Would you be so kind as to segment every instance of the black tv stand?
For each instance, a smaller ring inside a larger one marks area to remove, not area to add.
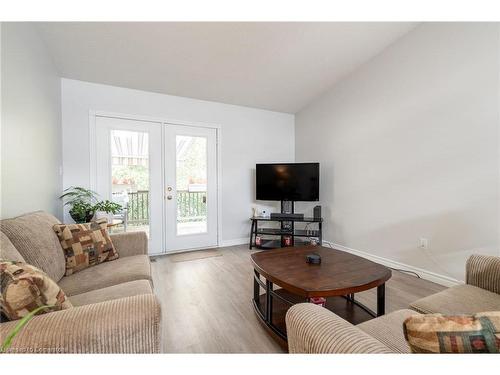
[[[292,219],[290,220],[299,219],[303,219],[304,217],[304,215],[302,214],[290,213],[271,213],[270,218],[273,219]]]
[[[292,246],[296,244],[295,238],[314,238],[321,246],[322,242],[322,218],[304,217],[286,217],[286,214],[294,214],[294,202],[288,201],[281,201],[281,213],[285,216],[277,217],[254,217],[250,218],[251,222],[249,249],[257,248],[262,249],[268,249]],[[259,222],[280,222],[280,228],[259,227]],[[307,223],[305,229],[295,229],[295,223]],[[272,236],[276,239],[270,239],[262,238],[265,236]],[[261,238],[260,244],[256,243],[257,236]],[[309,228],[310,223],[316,226],[316,228]]]

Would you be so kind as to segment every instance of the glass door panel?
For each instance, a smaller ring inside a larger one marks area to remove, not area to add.
[[[176,229],[178,235],[194,234],[207,232],[207,139],[204,137],[198,137],[183,135],[176,135],[176,178],[177,212]]]
[[[121,220],[121,223],[111,228],[115,231],[123,228],[124,231],[145,231],[149,238],[150,205],[149,192],[150,181],[149,170],[149,133],[123,130],[111,130],[111,170],[112,200],[121,205],[124,209],[122,213],[115,215],[116,219]]]

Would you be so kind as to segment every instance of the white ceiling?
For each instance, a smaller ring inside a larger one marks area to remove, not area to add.
[[[293,113],[298,111],[344,76],[374,56],[398,38],[415,27],[414,23],[168,23],[42,23],[38,25],[62,77],[187,97]]]

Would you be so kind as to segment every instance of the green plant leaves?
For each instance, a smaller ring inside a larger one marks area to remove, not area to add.
[[[80,187],[73,187],[73,186],[64,190],[62,195],[58,198],[65,200],[65,205],[72,205],[76,202],[86,202],[91,204],[97,201],[98,195],[97,193],[89,189],[84,188]]]
[[[110,213],[115,214],[121,211],[122,207],[120,204],[106,200],[105,201],[101,201],[97,203],[94,207],[95,211],[103,211],[107,213]]]

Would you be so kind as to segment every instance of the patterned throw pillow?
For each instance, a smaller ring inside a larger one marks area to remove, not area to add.
[[[57,224],[52,227],[58,236],[66,259],[66,270],[65,275],[67,276],[89,267],[103,262],[118,259],[118,254],[113,245],[107,230],[107,221],[104,217],[103,219],[84,224]]]
[[[0,297],[0,308],[2,316],[9,320],[16,320],[25,316],[30,312],[41,306],[47,305],[52,307],[41,310],[38,314],[71,308],[72,305],[61,289],[47,274],[35,267],[22,262],[0,260],[0,267],[1,290]]]
[[[405,337],[413,353],[500,353],[500,311],[495,312],[489,312],[479,313],[472,316],[444,316],[440,314],[417,315],[407,318],[403,325]]]

